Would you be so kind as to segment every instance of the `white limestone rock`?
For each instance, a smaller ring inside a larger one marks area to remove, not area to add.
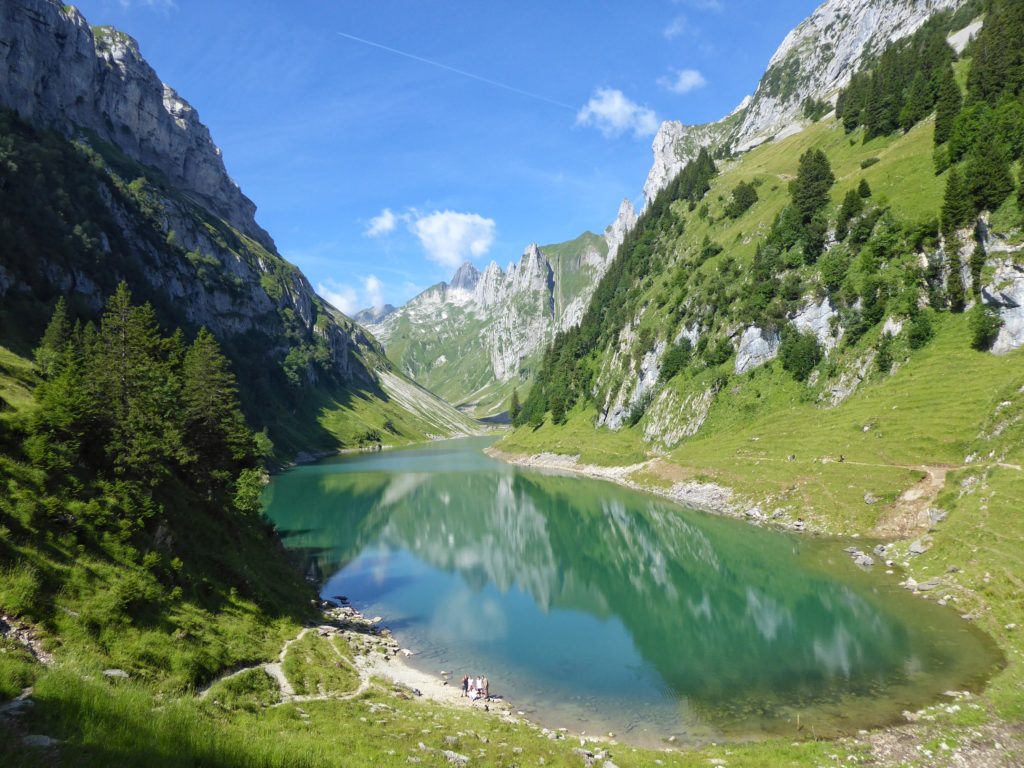
[[[638,216],[631,201],[626,197],[620,205],[616,219],[606,230],[604,235],[608,248],[607,256],[603,264],[594,264],[594,266],[603,269],[614,259],[620,246],[628,233],[636,224]]]
[[[677,121],[667,121],[662,123],[654,139],[652,146],[654,161],[644,185],[644,195],[646,203],[650,203],[661,189],[674,179],[686,164],[697,157],[702,147],[715,145],[725,139],[729,131],[728,118],[724,118],[720,122],[697,125],[686,125]]]
[[[717,394],[713,388],[708,388],[700,392],[690,394],[680,400],[675,391],[667,387],[658,396],[649,411],[644,429],[644,441],[651,443],[658,443],[667,450],[674,447],[683,439],[697,434],[707,417]]]
[[[845,87],[866,56],[879,53],[891,42],[912,35],[935,13],[961,6],[964,0],[828,0],[813,12],[811,16],[789,33],[770,61],[767,70],[746,110],[736,135],[735,149],[742,151],[772,138],[783,128],[801,117],[803,102],[808,98],[832,100],[839,90]]]
[[[653,142],[654,160],[644,188],[645,197],[649,202],[703,146],[715,147],[729,143],[734,151],[743,152],[769,140],[783,138],[800,130],[804,126],[803,103],[809,98],[834,103],[834,99],[866,57],[879,53],[888,43],[911,35],[934,13],[959,7],[966,0],[827,0],[807,19],[789,33],[773,56],[754,94],[746,98],[730,115],[715,123],[691,126],[673,121],[663,122]]]
[[[1017,264],[1011,259],[1000,259],[995,261],[995,269],[991,282],[982,288],[982,301],[998,310],[1002,321],[1002,326],[991,351],[996,354],[1004,354],[1024,346],[1024,265]]]
[[[750,326],[744,330],[737,347],[735,366],[735,373],[739,375],[771,361],[777,356],[781,340],[779,332],[761,329],[757,326]]]
[[[161,171],[172,184],[195,196],[238,229],[273,250],[272,238],[254,221],[255,206],[228,176],[220,153],[194,109],[169,86],[161,82],[130,36],[108,27],[91,27],[75,7],[42,0],[5,0],[0,7],[0,102],[31,122],[71,133],[74,127],[91,131],[136,161]]]
[[[819,302],[810,299],[805,306],[792,317],[792,323],[801,333],[808,332],[814,335],[826,353],[831,352],[837,345],[841,334],[833,330],[839,327],[832,322],[839,315],[827,296]]]

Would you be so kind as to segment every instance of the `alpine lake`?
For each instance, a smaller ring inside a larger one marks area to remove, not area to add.
[[[611,733],[635,745],[696,744],[768,737],[830,737],[900,721],[903,712],[945,700],[944,691],[977,691],[1004,661],[992,641],[953,610],[908,594],[882,566],[862,571],[843,550],[844,542],[772,530],[692,510],[605,482],[515,467],[492,459],[482,452],[493,438],[470,438],[409,449],[334,458],[276,476],[264,494],[268,512],[288,547],[300,553],[326,601],[345,596],[366,616],[380,615],[402,646],[416,653],[406,662],[429,673],[450,672],[453,686],[466,674],[488,676],[491,689],[539,724],[595,735]]]

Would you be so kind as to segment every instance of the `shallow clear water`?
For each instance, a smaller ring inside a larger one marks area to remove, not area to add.
[[[487,674],[492,689],[547,726],[597,733],[612,731],[625,740],[650,744],[673,735],[684,743],[796,733],[797,714],[805,733],[832,735],[893,721],[904,711],[935,701],[945,691],[978,688],[1001,662],[989,639],[950,610],[909,595],[883,573],[862,573],[838,544],[768,530],[690,510],[604,482],[525,470],[494,461],[480,451],[489,441],[470,438],[406,450],[333,459],[276,476],[266,493],[267,508],[288,546],[301,552],[325,599],[343,595],[369,615],[382,615],[402,645],[417,652],[410,662],[428,672]]]

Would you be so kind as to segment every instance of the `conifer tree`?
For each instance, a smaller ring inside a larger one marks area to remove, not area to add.
[[[982,285],[982,274],[986,258],[986,253],[984,248],[979,241],[975,247],[972,253],[969,264],[972,282],[971,281],[972,292],[975,297],[980,297]]]
[[[796,179],[790,185],[791,197],[803,223],[808,224],[817,212],[829,203],[829,192],[835,181],[835,177],[828,159],[824,152],[819,149],[810,149],[800,157]]]
[[[962,108],[963,98],[959,87],[956,81],[952,65],[948,65],[942,69],[939,77],[936,107],[936,114],[934,134],[934,141],[937,146],[946,143],[949,139],[952,133],[954,125]]]
[[[70,341],[72,327],[68,317],[65,299],[60,297],[55,307],[51,320],[46,329],[38,347],[35,351],[35,361],[40,372],[45,378],[56,373],[55,369],[59,364],[64,354],[66,344]]]
[[[859,196],[863,199],[867,199],[871,197],[872,191],[869,184],[865,178],[862,178],[859,183],[858,188],[858,192]]]
[[[1005,93],[1020,95],[1024,86],[1024,4],[1018,0],[992,0],[987,4],[985,21],[972,47],[973,59],[967,82],[969,99],[973,102],[985,102],[994,108]]]
[[[518,390],[517,388],[513,390],[510,401],[509,410],[509,416],[512,422],[516,423],[521,410],[521,406],[518,394]]]
[[[947,295],[950,311],[957,313],[963,312],[965,305],[965,295],[962,276],[962,264],[959,254],[959,239],[954,235],[947,243],[946,247],[949,254],[949,272],[947,278]]]
[[[962,173],[957,166],[949,171],[946,185],[941,215],[941,222],[943,231],[948,237],[958,229],[969,222],[974,212],[971,200]]]
[[[848,233],[848,227],[851,220],[863,212],[864,206],[864,200],[858,191],[852,189],[847,192],[839,212],[835,236],[837,240],[841,241],[845,239]]]
[[[998,132],[1009,153],[1011,160],[1017,160],[1024,159],[1024,103],[1021,99],[1006,95],[1001,100],[995,114],[995,119]]]
[[[87,378],[106,402],[103,412],[104,431],[107,436],[107,454],[117,474],[137,478],[146,477],[156,481],[160,473],[154,468],[164,468],[181,450],[181,437],[174,415],[178,405],[180,379],[168,361],[174,343],[161,337],[153,309],[150,305],[132,306],[130,293],[125,283],[121,283],[107,304],[93,350],[88,350]]]
[[[200,464],[200,471],[211,476],[215,484],[226,485],[242,469],[255,464],[253,437],[242,416],[238,401],[236,381],[227,358],[223,355],[215,338],[206,328],[202,328],[193,343],[184,354],[182,365],[182,390],[180,410],[184,437],[192,459]]]
[[[991,121],[982,128],[968,158],[965,172],[967,191],[976,213],[984,210],[995,211],[1014,190],[1014,183],[1010,168],[1010,155]]]
[[[923,71],[918,70],[913,80],[905,102],[900,112],[900,126],[906,133],[922,119],[928,115],[931,110],[932,102],[931,86]]]

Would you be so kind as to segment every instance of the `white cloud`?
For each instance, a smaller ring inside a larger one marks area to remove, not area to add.
[[[607,137],[616,137],[631,131],[635,137],[640,138],[650,136],[657,132],[659,121],[653,110],[637,104],[625,96],[619,89],[599,88],[584,107],[577,113],[576,124],[581,125],[594,125]]]
[[[469,258],[479,258],[488,252],[494,240],[496,225],[494,220],[472,213],[463,213],[446,210],[424,215],[414,214],[414,220],[411,226],[430,259],[445,267],[456,267]]]
[[[685,94],[705,86],[708,82],[703,75],[698,71],[694,69],[683,69],[678,71],[671,77],[665,76],[659,79],[658,82],[663,88],[677,94]]]
[[[376,308],[383,307],[384,303],[383,292],[383,284],[376,276],[371,274],[364,279],[364,290],[369,306]]]
[[[343,313],[350,316],[360,309],[358,292],[352,287],[333,280],[328,280],[317,284],[317,293],[329,303]]]
[[[696,10],[721,12],[724,8],[724,3],[720,0],[675,0],[676,3],[685,5]]]
[[[684,32],[688,30],[689,26],[688,22],[685,16],[679,15],[674,18],[663,30],[663,36],[670,40],[676,38]]]
[[[392,232],[396,227],[398,222],[398,218],[389,208],[385,208],[379,215],[372,218],[364,233],[368,237],[375,237]]]
[[[369,307],[380,308],[385,304],[384,295],[384,283],[378,278],[373,274],[361,279],[361,289],[345,283],[329,279],[317,284],[317,293],[336,308],[345,314],[350,316],[361,310]]]

